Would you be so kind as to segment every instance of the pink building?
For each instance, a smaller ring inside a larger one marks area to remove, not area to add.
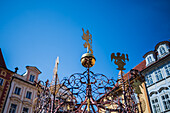
[[[34,99],[37,97],[37,89],[35,85],[34,86],[34,81],[38,81],[38,77],[41,72],[39,69],[33,66],[26,66],[27,71],[26,72],[25,74],[21,75],[15,73],[13,76],[11,84],[11,86],[8,97],[6,103],[5,107],[4,108],[4,113],[31,113],[33,112],[33,108],[32,107]]]

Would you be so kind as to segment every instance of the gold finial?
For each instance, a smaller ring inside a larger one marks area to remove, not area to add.
[[[87,32],[85,33],[83,28],[82,27],[83,34],[82,39],[86,41],[83,45],[84,45],[84,48],[87,48],[87,52],[88,54],[90,50],[92,55],[93,54],[92,45],[92,36],[89,32],[89,30],[85,31]]]
[[[115,59],[114,63],[119,66],[118,67],[117,69],[120,70],[125,70],[124,66],[126,65],[125,60],[129,61],[128,55],[126,53],[126,57],[125,59],[125,54],[122,54],[122,55],[119,53],[118,52],[116,57],[114,52],[113,54],[112,52],[111,57],[111,62],[114,58]]]

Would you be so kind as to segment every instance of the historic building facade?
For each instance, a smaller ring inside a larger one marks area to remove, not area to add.
[[[7,69],[4,59],[0,48],[0,113],[2,113],[3,108],[6,101],[6,100],[10,86],[11,81],[12,77],[12,76],[14,72],[11,71]]]
[[[34,81],[38,82],[38,77],[41,72],[40,71],[38,68],[31,66],[26,66],[27,71],[26,72],[25,74],[21,75],[15,73],[13,76],[11,84],[11,86],[7,100],[6,104],[4,108],[4,113],[32,113],[33,111],[32,105],[34,100],[37,96],[37,89],[35,85],[34,86]]]
[[[150,103],[151,108],[153,113],[168,112],[170,112],[170,53],[170,42],[168,41],[164,41],[159,43],[155,46],[155,49],[156,50],[147,52],[143,57],[145,58],[146,64],[146,68],[141,71],[142,74],[146,76],[145,77],[146,87]]]

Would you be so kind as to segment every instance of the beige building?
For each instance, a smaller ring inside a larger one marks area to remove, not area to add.
[[[4,108],[4,113],[31,113],[33,112],[32,105],[33,101],[37,96],[37,89],[34,84],[34,81],[38,81],[38,77],[41,72],[40,71],[38,68],[31,66],[26,66],[27,71],[26,72],[26,73],[22,75],[16,74],[14,74],[12,79],[11,86],[8,97],[6,103],[5,107]]]

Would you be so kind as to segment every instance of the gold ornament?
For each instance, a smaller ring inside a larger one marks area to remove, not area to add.
[[[82,27],[83,34],[82,39],[86,41],[83,45],[84,45],[84,48],[87,48],[87,52],[88,54],[90,50],[92,55],[93,54],[92,45],[92,36],[89,32],[89,30],[85,31],[87,32],[85,33],[83,28]]]

